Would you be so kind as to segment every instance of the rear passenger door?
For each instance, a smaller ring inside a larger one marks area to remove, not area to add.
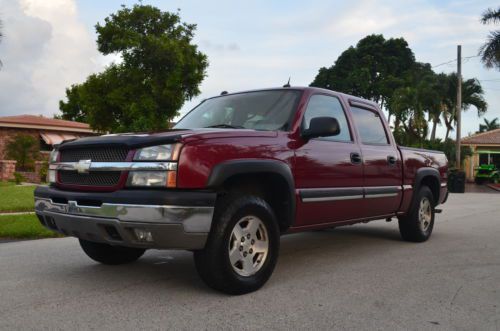
[[[379,110],[367,105],[361,104],[354,102],[350,102],[350,109],[353,120],[358,136],[363,162],[363,182],[365,197],[363,201],[363,217],[369,217],[386,215],[394,213],[398,210],[402,195],[401,184],[402,186],[402,164],[399,151],[391,137],[385,122],[381,117]]]
[[[309,100],[302,121],[302,130],[308,129],[311,119],[317,117],[335,117],[339,123],[340,129],[340,135],[328,137],[314,138],[304,142],[295,149],[294,176],[300,199],[297,205],[297,226],[311,226],[317,224],[343,221],[358,218],[362,212],[360,207],[363,191],[362,167],[359,146],[355,143],[354,135],[345,110],[339,98],[333,95],[313,94]]]

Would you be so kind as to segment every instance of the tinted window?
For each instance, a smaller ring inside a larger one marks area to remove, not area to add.
[[[351,107],[351,111],[353,115],[354,121],[360,135],[361,142],[367,144],[389,144],[389,142],[383,126],[382,120],[377,112],[355,107]]]
[[[222,96],[206,100],[199,105],[190,112],[177,123],[174,128],[181,129],[190,129],[224,125],[249,129],[264,130],[287,130],[289,122],[295,109],[301,94],[299,90],[271,90],[267,91],[259,91]]]
[[[308,129],[312,118],[321,117],[333,117],[337,119],[340,129],[339,135],[328,137],[324,137],[320,138],[335,141],[351,141],[351,138],[347,120],[344,112],[339,100],[335,97],[323,95],[313,95],[310,99],[305,114],[304,113],[303,125],[304,129]]]

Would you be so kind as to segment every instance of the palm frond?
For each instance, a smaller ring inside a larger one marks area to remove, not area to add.
[[[488,8],[482,15],[481,21],[483,24],[494,23],[500,22],[500,7],[496,10],[491,9],[493,8]]]
[[[485,65],[486,67],[491,68],[496,67],[500,68],[500,30],[495,31],[491,31],[486,43],[480,47],[479,52],[480,57],[481,55],[481,60]]]

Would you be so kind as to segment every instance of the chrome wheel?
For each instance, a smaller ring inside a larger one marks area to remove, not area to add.
[[[233,269],[239,275],[247,277],[253,275],[261,269],[265,262],[268,255],[269,243],[268,233],[264,224],[260,219],[254,216],[246,216],[238,221],[231,232],[228,249],[230,262]]]
[[[431,223],[432,219],[432,207],[430,202],[428,198],[425,197],[421,200],[418,214],[420,227],[423,232],[427,231]]]

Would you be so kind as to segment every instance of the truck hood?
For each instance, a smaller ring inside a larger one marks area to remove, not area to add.
[[[82,138],[74,140],[62,142],[59,146],[59,150],[90,147],[106,145],[107,146],[126,146],[129,148],[137,148],[155,145],[179,142],[188,142],[202,139],[223,138],[246,137],[273,137],[277,136],[277,132],[273,131],[260,131],[245,129],[231,129],[207,128],[205,129],[194,129],[190,130],[182,129],[175,129],[166,131],[151,133],[133,133],[113,134]]]

